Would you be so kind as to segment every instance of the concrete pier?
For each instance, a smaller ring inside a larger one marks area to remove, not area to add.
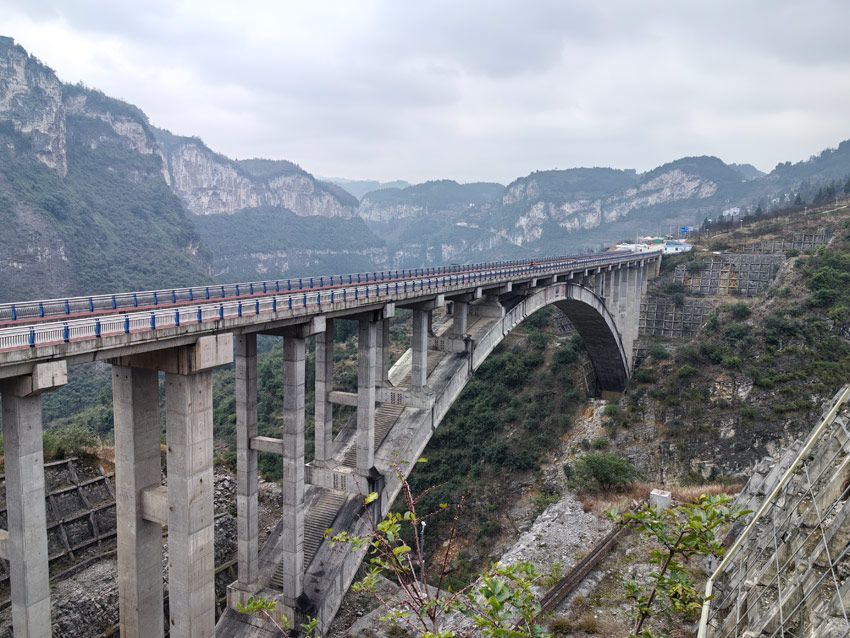
[[[200,337],[195,344],[147,352],[111,360],[118,376],[124,368],[142,368],[155,372],[165,372],[166,401],[167,491],[156,485],[140,488],[141,480],[149,481],[155,460],[150,458],[152,427],[144,410],[151,410],[150,393],[153,389],[151,378],[133,371],[127,378],[117,380],[122,393],[117,396],[116,412],[124,422],[122,429],[126,434],[132,414],[134,446],[139,453],[130,457],[135,461],[132,471],[137,473],[136,484],[128,486],[131,502],[121,503],[129,496],[120,490],[116,494],[116,508],[129,508],[132,502],[141,510],[140,516],[150,523],[168,525],[169,632],[172,638],[211,638],[215,628],[213,489],[213,446],[212,369],[233,361],[233,339],[230,333]],[[148,620],[133,606],[122,610],[122,624],[127,617],[130,627],[135,622],[148,637]],[[135,537],[126,532],[132,553],[141,540],[137,528]],[[132,558],[124,562],[119,555],[119,575],[135,564]],[[136,551],[137,569],[148,569],[137,563],[155,560],[147,555],[142,559]],[[157,593],[151,592],[148,599],[154,600]]]
[[[4,443],[6,500],[8,528],[8,558],[10,565],[11,604],[14,635],[29,638],[47,638],[51,636],[51,614],[45,496],[41,394],[59,387],[67,382],[67,369],[64,361],[35,364],[31,374],[0,381],[2,397],[2,422]]]
[[[236,414],[237,487],[236,491],[237,511],[237,537],[238,587],[252,594],[258,590],[258,466],[257,451],[251,448],[251,440],[258,435],[257,422],[257,359],[255,334],[244,334],[234,337]]]
[[[304,563],[304,532],[305,510],[304,500],[305,482],[305,358],[306,352],[305,339],[292,333],[283,337],[283,382],[284,386],[283,407],[283,532],[282,536],[283,590],[283,603],[292,609],[297,606],[297,600],[303,591]]]
[[[164,630],[162,567],[162,524],[143,518],[142,492],[149,488],[158,488],[161,484],[161,463],[158,372],[152,370],[114,365],[112,373],[114,415],[116,511],[118,521],[117,536],[119,607],[122,638],[161,638]]]
[[[376,394],[376,338],[377,322],[362,319],[359,323],[358,338],[358,375],[356,444],[357,454],[357,473],[362,476],[368,476],[374,465]],[[427,348],[427,332],[424,336]]]
[[[334,334],[333,319],[328,319],[326,325],[326,330],[317,334],[315,338],[316,357],[315,382],[315,455],[314,464],[318,467],[324,467],[333,454],[333,406],[328,395],[333,391],[334,341]]]

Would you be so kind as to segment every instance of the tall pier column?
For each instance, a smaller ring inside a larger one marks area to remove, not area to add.
[[[327,462],[333,456],[333,408],[328,395],[333,389],[333,379],[334,359],[333,350],[334,344],[333,319],[327,319],[325,331],[318,333],[315,338],[316,357],[315,380],[315,457],[314,464],[321,467],[326,466]]]
[[[245,591],[253,592],[257,590],[259,570],[258,563],[258,463],[257,452],[251,448],[250,439],[258,434],[257,417],[257,365],[256,334],[242,334],[234,337],[236,409],[237,486],[236,491],[237,515],[237,540],[238,586]]]
[[[233,362],[233,338],[231,334],[200,337],[194,345],[176,347],[112,359],[113,365],[122,368],[142,368],[165,372],[166,399],[167,491],[153,485],[134,494],[141,503],[142,517],[149,521],[168,525],[169,628],[171,638],[210,638],[214,637],[215,613],[214,571],[212,368]],[[148,620],[139,615],[148,636]],[[128,569],[119,559],[119,571]],[[143,386],[150,390],[150,380]],[[131,608],[124,613],[137,613]],[[117,458],[124,450],[116,450]]]
[[[413,324],[411,346],[412,350],[411,389],[418,389],[424,387],[427,383],[428,370],[427,369],[428,340],[430,325],[430,315],[428,310],[414,308],[413,313]]]
[[[173,638],[188,638],[213,636],[215,603],[214,584],[213,466],[212,373],[206,370],[191,374],[166,373],[166,423],[168,490],[168,538],[170,634]]]
[[[284,335],[283,346],[283,382],[284,386],[283,407],[283,530],[282,535],[283,593],[284,604],[292,608],[297,607],[297,599],[303,593],[304,570],[304,533],[305,511],[304,501],[305,483],[305,338],[294,333]]]
[[[114,422],[118,573],[120,628],[122,638],[161,638],[164,630],[162,560],[162,524],[143,518],[142,490],[161,486],[161,450],[158,373],[154,370],[113,365],[112,376]]]
[[[374,465],[375,439],[376,363],[376,340],[377,322],[362,319],[359,323],[358,342],[358,380],[356,444],[357,454],[357,473],[363,476],[367,476]],[[425,333],[425,342],[427,348],[427,333]]]
[[[8,529],[8,558],[10,565],[11,604],[14,635],[29,638],[49,638],[51,634],[51,610],[49,581],[42,426],[41,393],[57,388],[67,382],[67,369],[64,361],[35,364],[32,374],[0,382],[2,397],[2,425],[4,441],[6,498]]]

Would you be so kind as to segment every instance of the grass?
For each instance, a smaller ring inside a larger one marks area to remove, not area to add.
[[[618,492],[601,492],[595,495],[580,493],[579,498],[585,512],[590,512],[602,516],[607,511],[615,507],[620,511],[628,509],[635,503],[639,503],[649,498],[650,493],[655,489],[670,491],[673,501],[684,502],[694,502],[703,494],[715,495],[720,494],[735,494],[740,491],[741,485],[737,483],[711,483],[700,485],[678,486],[665,485],[649,482],[635,482],[622,491]]]

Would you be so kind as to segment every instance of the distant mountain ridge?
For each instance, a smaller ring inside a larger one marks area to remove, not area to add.
[[[839,191],[850,173],[850,140],[795,164],[785,161],[767,175],[749,164],[726,164],[716,157],[684,157],[643,173],[602,167],[535,171],[508,184],[482,183],[463,184],[447,179],[415,184],[342,179],[319,180],[291,160],[254,159],[233,160],[212,150],[199,138],[180,136],[151,125],[141,109],[81,85],[68,85],[10,38],[0,37],[0,228],[0,300],[192,284],[212,279],[232,281],[326,272],[405,267],[447,262],[505,258],[596,249],[625,237],[694,224],[734,207],[764,210],[791,202],[798,193],[807,200],[827,183]]]

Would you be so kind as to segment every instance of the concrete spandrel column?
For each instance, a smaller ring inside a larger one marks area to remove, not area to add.
[[[162,568],[162,525],[142,518],[141,490],[161,485],[161,450],[158,372],[151,370],[114,365],[112,373],[115,449],[115,478],[117,531],[118,577],[120,628],[122,638],[157,638],[163,636],[164,626]]]
[[[213,444],[212,373],[208,370],[190,374],[166,373],[166,423],[168,490],[168,543],[170,634],[171,638],[211,638],[215,631],[213,484]]]
[[[611,312],[611,310],[614,306],[613,293],[613,280],[615,271],[611,270],[612,271],[606,271],[603,275],[603,285],[606,308]]]
[[[304,502],[305,480],[305,353],[305,338],[285,336],[283,344],[283,383],[284,387],[283,410],[283,530],[282,534],[283,590],[284,604],[295,609],[297,600],[303,591],[304,567],[304,533],[305,511]]]
[[[461,336],[466,335],[468,328],[468,311],[469,305],[467,302],[455,301],[454,300],[452,308],[453,323],[452,326],[452,333]]]
[[[430,324],[429,317],[429,311],[425,310],[414,309],[411,346],[412,350],[411,388],[416,389],[424,387],[427,383],[428,370],[427,369],[428,340]]]
[[[334,362],[333,349],[334,345],[333,320],[326,320],[326,330],[315,336],[316,357],[315,382],[315,458],[314,463],[318,466],[325,466],[332,457],[333,453],[333,405],[328,398],[330,393],[333,389],[333,378]]]
[[[375,447],[375,410],[376,393],[375,389],[376,347],[376,322],[368,321],[360,321],[358,335],[358,385],[356,446],[357,452],[357,473],[366,476],[374,465]],[[427,332],[424,338],[427,345]]]
[[[250,439],[258,434],[257,423],[257,358],[255,333],[235,336],[234,343],[235,365],[236,416],[237,484],[236,494],[237,510],[237,545],[238,581],[241,588],[252,591],[256,588],[258,577],[258,471],[257,451],[250,449]]]
[[[64,361],[35,365],[32,374],[0,382],[2,397],[2,424],[5,453],[5,478],[12,617],[14,635],[29,638],[46,638],[51,636],[51,611],[46,518],[41,399],[40,394],[67,383],[67,369]]]
[[[629,303],[628,284],[628,266],[620,269],[620,276],[618,288],[619,293],[618,296],[619,300],[618,305],[617,326],[619,330],[622,340],[625,340],[627,332],[627,312]]]

